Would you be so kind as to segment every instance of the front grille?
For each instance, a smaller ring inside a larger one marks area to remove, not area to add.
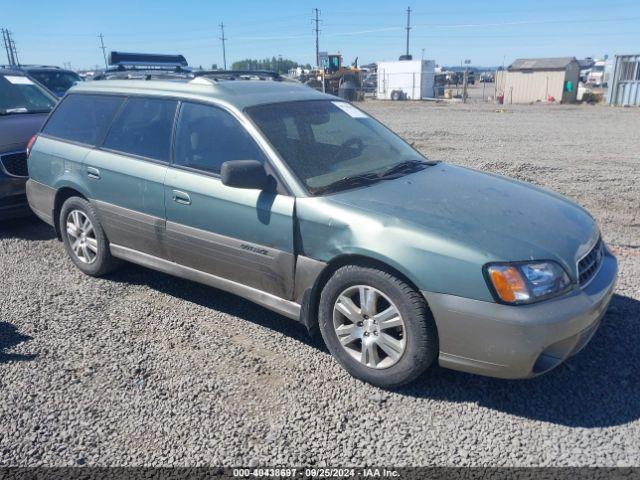
[[[24,177],[28,177],[27,156],[26,151],[22,151],[20,152],[16,152],[0,155],[0,161],[7,172],[11,175]]]
[[[586,284],[591,280],[598,270],[604,257],[604,245],[601,239],[599,239],[595,246],[590,250],[588,254],[579,261],[578,266],[579,283],[582,286]]]

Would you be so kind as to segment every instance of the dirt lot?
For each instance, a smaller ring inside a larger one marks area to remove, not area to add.
[[[640,170],[640,110],[577,106],[530,106],[501,108],[487,104],[368,103],[363,106],[433,158],[505,174],[558,190],[591,210],[621,263],[618,290],[603,325],[589,346],[566,364],[540,378],[524,381],[502,381],[433,368],[414,384],[391,394],[353,380],[332,360],[319,340],[310,340],[301,326],[228,294],[131,265],[100,281],[83,275],[74,268],[49,228],[33,218],[0,226],[0,256],[2,295],[0,302],[0,465],[205,465],[304,464],[465,465],[640,465]]]

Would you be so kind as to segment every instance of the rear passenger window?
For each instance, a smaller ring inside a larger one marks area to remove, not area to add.
[[[72,94],[65,98],[55,111],[43,129],[43,133],[55,137],[95,146],[102,138],[122,103],[124,99],[116,96]]]
[[[264,163],[264,155],[253,139],[233,116],[220,108],[187,102],[182,104],[176,133],[174,155],[174,164],[214,173],[219,173],[223,162],[233,160],[257,160]]]
[[[106,148],[125,153],[137,155],[163,161],[169,161],[170,144],[177,101],[171,100],[148,98],[129,98],[121,112],[114,121],[112,126],[108,133],[103,145]]]

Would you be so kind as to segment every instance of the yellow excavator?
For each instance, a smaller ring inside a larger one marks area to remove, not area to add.
[[[353,101],[362,99],[363,93],[361,89],[361,72],[357,65],[357,59],[352,66],[343,66],[342,54],[330,54],[323,59],[321,68],[310,72],[304,82],[307,85],[318,90],[335,95],[348,100]]]

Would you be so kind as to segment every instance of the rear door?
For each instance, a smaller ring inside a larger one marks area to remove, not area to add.
[[[231,160],[258,160],[266,164],[266,156],[240,121],[229,112],[216,106],[185,102],[181,106],[175,133],[173,161],[165,179],[165,192],[167,244],[174,262],[285,298],[291,298],[294,267],[293,226],[294,197],[257,190],[231,188],[222,184],[219,174],[222,163]]]
[[[130,97],[125,101],[106,135],[100,148],[90,152],[85,161],[85,172],[90,190],[110,243],[163,258],[168,256],[163,242],[165,218],[164,201],[164,180],[169,162],[171,139],[178,101],[164,98]]]
[[[58,181],[63,184],[80,185],[85,192],[88,182],[83,163],[87,155],[102,139],[124,99],[119,96],[87,94],[70,94],[63,99],[45,125],[38,141],[38,149],[29,160],[29,174],[32,179],[53,186],[52,182]]]

